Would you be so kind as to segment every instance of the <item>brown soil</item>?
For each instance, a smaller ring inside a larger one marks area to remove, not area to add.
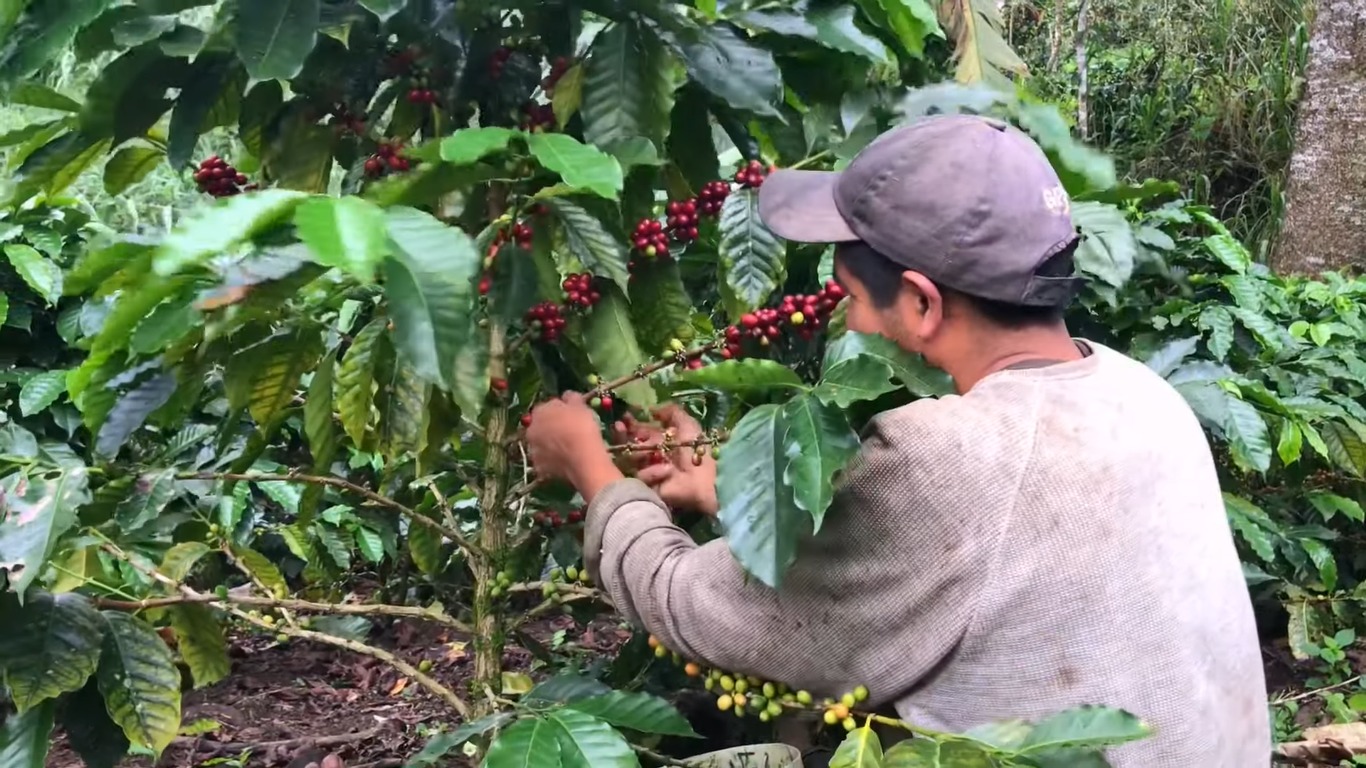
[[[130,758],[121,765],[127,768],[194,768],[218,758],[247,756],[241,768],[300,768],[332,751],[344,761],[346,768],[395,768],[421,749],[433,732],[452,729],[459,719],[445,704],[386,665],[368,657],[314,643],[294,642],[282,645],[259,635],[234,635],[231,640],[233,668],[230,678],[205,689],[185,693],[182,719],[186,727],[202,719],[221,724],[215,731],[191,738],[179,738],[154,764],[149,758]],[[416,666],[423,658],[433,662],[429,675],[462,695],[472,668],[471,649],[462,638],[425,624],[401,621],[367,639],[370,644],[390,650]],[[631,633],[607,617],[582,625],[565,615],[526,624],[526,634],[548,647],[557,633],[564,630],[565,652],[612,657]],[[504,655],[504,669],[541,679],[548,674],[526,649],[510,645]],[[47,761],[46,768],[84,768],[60,732]],[[237,763],[220,761],[218,765],[236,768]]]

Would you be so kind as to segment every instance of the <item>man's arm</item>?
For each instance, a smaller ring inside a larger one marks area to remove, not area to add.
[[[687,658],[731,671],[784,682],[824,695],[836,695],[862,683],[870,688],[874,704],[900,696],[952,652],[966,631],[998,540],[1001,520],[984,509],[944,508],[942,493],[920,493],[921,487],[936,482],[913,469],[942,466],[942,455],[931,458],[943,441],[916,428],[912,407],[879,418],[869,429],[858,458],[850,467],[820,534],[804,543],[779,589],[774,590],[747,576],[722,538],[700,546],[673,523],[665,505],[651,489],[635,480],[620,480],[599,488],[589,507],[584,553],[590,571],[621,612]]]

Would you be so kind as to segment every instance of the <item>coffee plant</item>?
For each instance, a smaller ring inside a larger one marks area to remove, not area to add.
[[[527,620],[554,610],[592,616],[600,599],[581,563],[582,502],[564,488],[536,482],[519,437],[536,402],[570,389],[587,393],[604,422],[649,423],[652,406],[674,399],[701,418],[706,436],[684,443],[669,434],[614,446],[627,468],[682,450],[718,463],[719,529],[748,573],[774,588],[832,503],[832,478],[858,448],[858,427],[878,410],[952,390],[945,376],[881,338],[844,331],[829,250],[781,243],[757,217],[757,191],[773,167],[839,168],[880,131],[923,113],[969,109],[1003,115],[1033,134],[1061,170],[1087,241],[1078,255],[1095,306],[1115,306],[1134,267],[1135,230],[1108,159],[1076,143],[1056,110],[989,87],[1024,69],[1001,37],[995,4],[976,0],[862,0],[857,3],[467,3],[438,0],[33,3],[1,20],[0,84],[8,99],[55,115],[4,137],[13,171],[1,226],[5,421],[0,426],[0,569],[5,575],[0,664],[12,713],[0,728],[0,764],[41,767],[55,722],[90,766],[112,766],[132,747],[160,754],[181,730],[181,681],[202,689],[230,675],[224,628],[329,645],[379,659],[449,706],[461,726],[434,738],[415,763],[429,765],[466,746],[491,766],[623,766],[670,761],[640,739],[697,735],[677,710],[627,677],[614,689],[591,675],[558,674],[529,689],[503,670],[503,647]],[[718,670],[659,648],[695,687],[714,692],[718,709],[764,722],[801,712],[848,733],[833,765],[1102,765],[1100,750],[1147,734],[1136,716],[1096,706],[954,736],[860,711],[872,680],[847,691],[795,691],[742,670]],[[97,171],[113,195],[131,188],[163,162],[193,181],[207,199],[158,236],[103,232],[59,196],[84,174]],[[433,622],[471,640],[469,681],[457,687],[366,639],[373,623],[399,618]],[[56,51],[106,63],[79,103],[31,79]],[[872,724],[909,730],[914,737],[883,752]],[[384,587],[354,600],[350,577],[376,570]],[[201,157],[202,136],[231,136],[235,152]],[[921,86],[951,76],[961,85]]]

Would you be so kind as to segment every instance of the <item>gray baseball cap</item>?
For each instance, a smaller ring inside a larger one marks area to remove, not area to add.
[[[1067,193],[1043,151],[1027,134],[995,118],[972,115],[944,115],[924,118],[884,133],[862,150],[842,172],[777,170],[764,180],[759,192],[760,219],[778,236],[796,242],[831,243],[862,241],[891,260],[961,293],[1016,305],[1061,306],[1072,299],[1081,278],[1037,274],[1042,265],[1077,240]]]

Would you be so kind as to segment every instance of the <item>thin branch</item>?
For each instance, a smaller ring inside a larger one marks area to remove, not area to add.
[[[328,615],[390,616],[425,620],[444,625],[468,635],[472,631],[469,626],[445,613],[417,607],[382,604],[322,603],[293,599],[279,599],[249,595],[238,595],[230,593],[226,599],[212,593],[200,593],[193,597],[185,594],[138,600],[124,600],[101,598],[95,599],[96,605],[103,608],[126,611],[138,611],[154,608],[188,603],[231,604],[290,610],[302,613],[314,613]]]
[[[1366,677],[1366,674],[1361,674],[1337,683],[1301,693],[1296,695],[1278,698],[1269,702],[1273,706],[1301,700],[1325,693],[1354,684]]]
[[[289,739],[256,743],[244,742],[201,742],[199,738],[182,737],[174,739],[172,743],[177,746],[190,746],[194,752],[203,751],[196,748],[201,744],[210,747],[216,752],[240,752],[245,750],[264,751],[275,749],[286,749],[304,746],[326,748],[370,740],[382,734],[385,729],[378,727],[372,729],[345,734],[317,737],[301,737]]]
[[[673,767],[686,768],[691,764],[663,754],[650,749],[643,746],[632,744],[632,749],[638,754],[660,764]]]
[[[230,604],[217,600],[216,605],[242,620],[267,631],[330,645],[373,657],[385,662],[427,689],[454,709],[464,718],[469,718],[470,707],[451,690],[402,659],[387,651],[364,643],[323,633],[291,626],[279,626],[273,623],[267,623],[260,617],[253,616]],[[203,594],[168,577],[154,567],[141,565],[129,554],[107,539],[103,549],[145,575],[198,602],[216,602],[204,599]]]
[[[483,554],[457,530],[425,516],[397,501],[342,478],[302,474],[234,473],[203,472],[178,474],[177,479],[222,480],[257,482],[287,482],[327,486],[351,492],[361,496],[375,504],[392,510],[423,526],[428,527],[442,534],[470,553]]]

